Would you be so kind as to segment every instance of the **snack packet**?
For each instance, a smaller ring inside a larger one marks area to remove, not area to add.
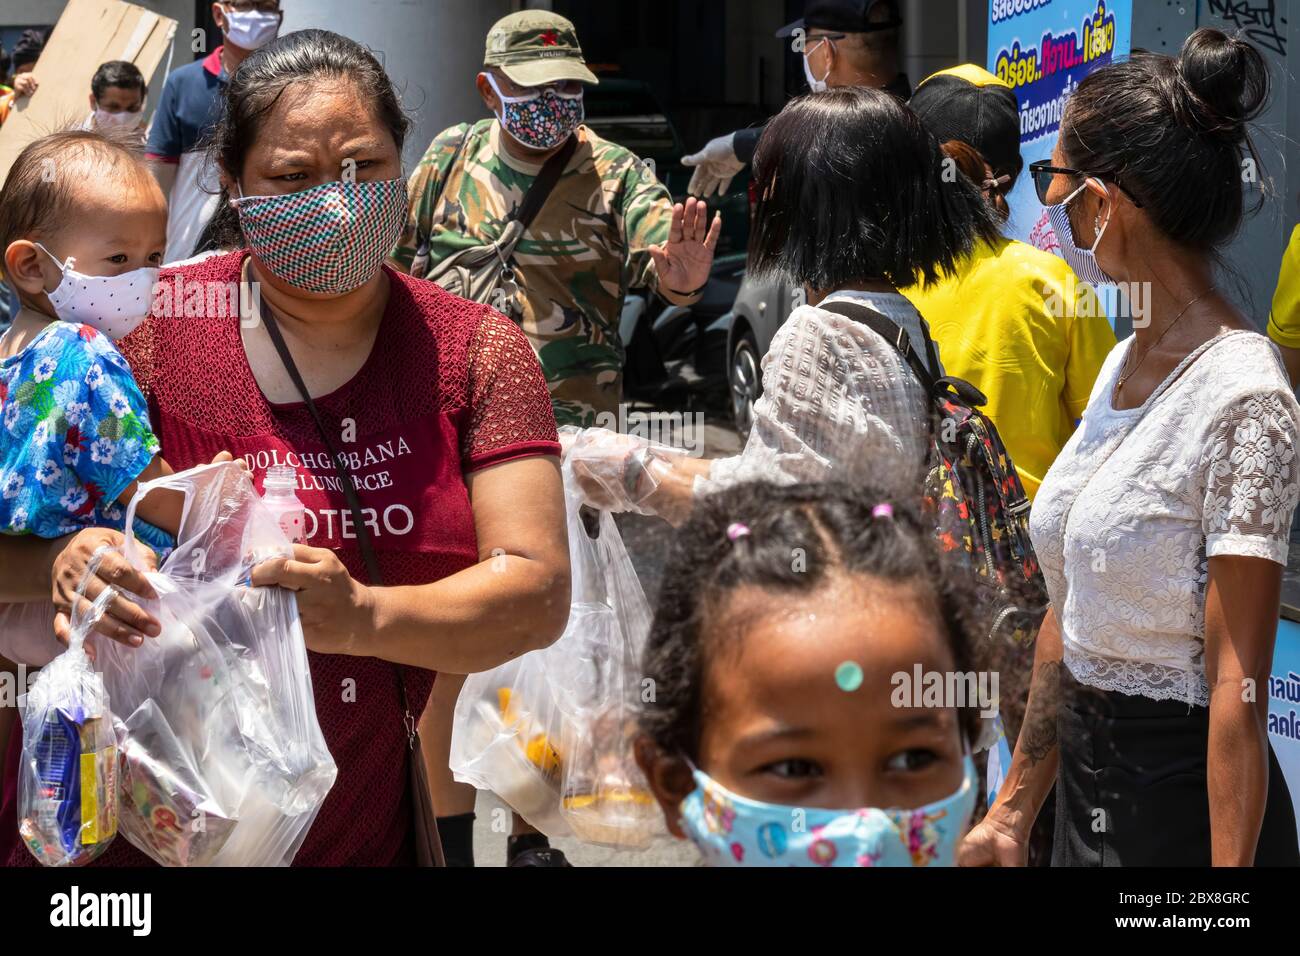
[[[84,648],[85,638],[117,591],[106,587],[87,614],[75,622],[68,648],[38,673],[20,704],[23,708],[23,747],[20,767],[18,815],[20,837],[36,859],[46,866],[78,866],[90,862],[107,848],[117,833],[117,742],[107,693],[101,676],[94,671]]]

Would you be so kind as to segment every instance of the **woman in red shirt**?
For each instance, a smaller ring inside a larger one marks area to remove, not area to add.
[[[360,44],[314,29],[286,35],[249,57],[232,80],[214,148],[228,202],[222,209],[235,252],[163,272],[149,321],[123,343],[168,460],[177,470],[208,462],[222,449],[247,460],[259,485],[269,466],[296,467],[310,545],[254,571],[254,584],[286,586],[298,591],[319,720],[340,773],[294,862],[303,865],[388,865],[414,862],[406,730],[398,680],[416,710],[424,707],[437,671],[473,673],[554,641],[565,627],[569,605],[567,548],[556,431],[542,372],[524,335],[502,315],[382,266],[407,214],[400,154],[408,123],[381,65]],[[121,545],[120,533],[95,528],[56,542],[0,540],[0,601],[49,600],[52,575],[63,637],[71,598],[93,551],[101,544]],[[369,586],[353,516],[310,414],[279,356],[263,320],[269,309],[356,487],[384,586]],[[133,644],[159,632],[157,623],[128,597],[118,596],[99,627],[111,639]],[[104,560],[86,592],[91,600],[107,585],[150,597],[148,583],[116,554]],[[111,865],[149,862],[123,839],[96,862]],[[10,855],[10,864],[33,862],[21,846]],[[15,775],[18,753],[11,747],[4,774]]]

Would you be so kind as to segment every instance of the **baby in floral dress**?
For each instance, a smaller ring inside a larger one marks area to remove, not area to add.
[[[115,342],[146,319],[165,244],[167,213],[164,197],[144,163],[130,149],[90,131],[58,133],[33,142],[18,156],[0,193],[0,244],[5,278],[16,288],[22,306],[0,344],[0,533],[55,539],[95,525],[123,530],[126,506],[139,482],[170,473],[151,430],[146,402]],[[52,620],[53,610],[41,605],[13,605],[0,618],[0,655],[37,666],[58,649],[49,626],[29,620],[35,610]],[[175,493],[158,492],[141,501],[133,533],[162,557],[172,546],[183,503]],[[24,622],[15,623],[18,609],[26,608]]]

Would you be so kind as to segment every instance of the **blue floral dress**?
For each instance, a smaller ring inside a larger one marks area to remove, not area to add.
[[[86,325],[52,321],[21,353],[0,362],[0,532],[54,538],[96,526],[124,530],[125,508],[116,501],[119,495],[136,479],[159,451],[159,443],[151,430],[146,403],[126,361],[107,337]],[[135,535],[162,556],[173,546],[171,536],[139,519],[134,523]]]

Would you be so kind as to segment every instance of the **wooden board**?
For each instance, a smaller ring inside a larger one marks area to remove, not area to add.
[[[40,87],[31,97],[17,99],[8,119],[0,127],[0,185],[18,154],[31,141],[55,131],[79,127],[89,113],[88,99],[93,75],[101,64],[114,59],[134,62],[149,83],[153,102],[160,95],[162,77],[153,83],[153,75],[169,51],[177,26],[176,21],[122,0],[69,0],[33,70]]]

